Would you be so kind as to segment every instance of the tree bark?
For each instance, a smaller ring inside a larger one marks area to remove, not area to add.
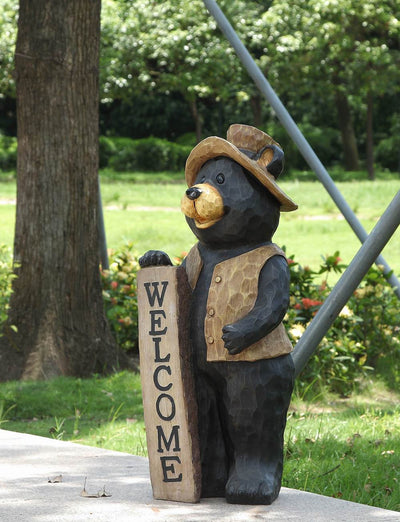
[[[189,101],[192,114],[195,124],[195,131],[197,144],[201,141],[202,137],[202,119],[201,115],[198,110],[197,101],[196,103],[196,98],[194,98]]]
[[[372,93],[373,92],[369,91],[367,97],[367,114],[366,137],[366,155],[367,171],[369,180],[375,180],[374,164],[374,160],[373,147],[374,147],[373,140],[373,98]]]
[[[17,172],[17,206],[14,251],[15,275],[8,323],[18,329],[6,328],[0,352],[0,379],[15,378],[38,379],[64,375],[85,376],[115,367],[118,363],[117,351],[104,314],[99,269],[97,218],[98,214],[98,72],[100,25],[100,0],[20,0],[20,8],[15,59],[17,96],[18,159]]]
[[[259,129],[262,125],[262,111],[261,96],[258,94],[251,96],[250,101],[251,109],[253,114],[253,118],[254,126]]]
[[[337,89],[335,94],[337,111],[339,128],[340,128],[343,149],[344,157],[344,166],[347,171],[354,171],[359,169],[359,161],[358,150],[354,130],[350,107],[346,95]]]

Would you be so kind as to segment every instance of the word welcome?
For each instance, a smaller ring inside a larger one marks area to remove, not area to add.
[[[163,306],[169,282],[165,281],[158,282],[144,282],[149,308],[149,318],[150,328],[147,333],[151,338],[152,352],[154,356],[154,368],[152,379],[155,389],[155,410],[160,423],[155,425],[157,433],[157,450],[158,454],[170,453],[166,455],[160,455],[160,463],[164,482],[181,482],[183,477],[181,470],[181,459],[179,455],[181,451],[180,442],[180,424],[173,424],[176,417],[176,397],[174,397],[174,377],[171,362],[171,352],[165,341],[168,330],[168,323],[169,319]]]

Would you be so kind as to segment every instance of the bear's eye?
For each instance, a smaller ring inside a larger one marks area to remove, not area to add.
[[[216,177],[216,180],[218,184],[223,184],[225,180],[225,177],[223,173],[219,173]]]

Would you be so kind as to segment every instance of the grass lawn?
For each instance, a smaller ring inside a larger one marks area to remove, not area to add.
[[[117,450],[139,455],[147,455],[140,381],[140,375],[126,372],[121,372],[108,377],[94,377],[89,379],[59,378],[44,382],[16,382],[0,383],[0,428],[63,440],[71,440],[83,444]]]
[[[286,457],[283,485],[389,509],[400,510],[400,394],[387,391],[381,384],[374,382],[367,385],[362,393],[345,400],[325,396],[318,401],[307,402],[295,396],[289,413],[285,445]],[[60,378],[45,382],[20,382],[0,383],[0,428],[29,433],[146,456],[146,445],[139,375],[123,372],[106,377],[95,376],[91,379]],[[196,241],[179,209],[180,200],[185,189],[181,174],[131,174],[115,176],[109,172],[102,175],[102,193],[108,246],[115,249],[127,241],[133,241],[139,254],[149,249],[163,249],[173,256],[188,250]],[[319,182],[289,180],[281,183],[282,188],[299,204],[299,211],[282,215],[280,227],[274,239],[278,244],[286,246],[288,254],[293,254],[300,264],[318,268],[321,255],[332,254],[338,249],[344,263],[349,263],[359,247],[359,242]],[[392,178],[388,180],[338,182],[338,187],[365,227],[368,233],[400,187],[400,180]],[[15,181],[0,182],[0,242],[12,246],[15,215]],[[400,274],[400,234],[398,230],[383,252],[384,256],[396,273]]]
[[[167,251],[172,257],[189,250],[195,240],[180,211],[180,201],[186,187],[184,183],[175,182],[171,184],[110,181],[106,179],[102,181],[102,191],[108,247],[115,247],[127,240],[133,240],[140,255],[149,249],[159,249]],[[280,225],[274,239],[278,244],[286,246],[288,254],[295,254],[297,260],[300,264],[318,268],[322,255],[330,254],[339,249],[343,262],[349,263],[361,245],[350,227],[342,217],[323,186],[319,182],[301,181],[284,181],[279,185],[299,204],[299,210],[291,213],[282,213]],[[400,187],[400,180],[392,180],[385,181],[380,180],[373,183],[366,181],[346,182],[338,183],[338,187],[351,207],[355,211],[366,230],[370,232],[385,209]],[[383,255],[396,273],[400,274],[400,244],[398,231],[385,248]]]
[[[308,403],[295,396],[290,408],[285,436],[285,461],[283,482],[284,486],[308,491],[389,509],[400,511],[400,438],[400,394],[386,390],[379,382],[369,382],[363,392],[348,399],[340,399],[330,396]],[[106,377],[95,376],[91,379],[58,378],[45,382],[12,382],[0,384],[0,427],[13,431],[28,433],[146,456],[145,432],[139,375],[126,372],[122,372]]]
[[[188,251],[196,241],[180,211],[180,201],[185,189],[185,183],[163,184],[144,184],[103,181],[102,190],[108,247],[115,247],[128,240],[133,240],[139,255],[150,249],[166,250],[172,257]],[[295,254],[296,259],[300,264],[318,268],[322,256],[333,254],[338,249],[344,263],[348,264],[352,259],[360,247],[360,243],[348,224],[343,218],[328,194],[320,183],[310,182],[289,181],[281,183],[282,188],[299,204],[299,210],[291,213],[282,213],[280,225],[273,239],[281,246],[285,245],[288,254]],[[375,181],[374,183],[363,181],[338,183],[338,187],[351,207],[357,214],[366,231],[370,232],[385,209],[400,187],[400,180]],[[400,274],[400,234],[398,230],[383,251],[383,256],[396,273]]]
[[[285,436],[286,452],[285,474],[289,487],[301,489],[348,500],[400,511],[400,440],[398,436],[400,425],[400,396],[398,392],[389,391],[379,382],[372,380],[364,385],[362,391],[344,399],[331,396],[322,397],[318,400],[305,402],[295,395],[292,399]]]
[[[13,244],[14,233],[15,219],[15,204],[0,204],[0,243],[7,245],[11,247]],[[0,191],[2,186],[0,185]]]
[[[139,255],[150,249],[166,250],[172,257],[189,250],[195,240],[180,211],[180,202],[185,186],[178,174],[129,174],[115,178],[108,172],[102,176],[102,195],[108,248],[117,248],[127,241],[133,241]],[[294,180],[281,183],[282,188],[299,204],[299,210],[291,213],[282,213],[280,225],[274,239],[280,246],[285,245],[289,254],[293,254],[300,264],[317,268],[322,256],[333,253],[338,249],[344,263],[348,264],[360,247],[360,243],[321,184],[316,182]],[[400,179],[389,180],[341,182],[336,184],[350,206],[354,210],[367,232],[371,230],[395,194],[400,188]],[[9,203],[15,196],[15,182],[0,182],[0,242],[12,246],[15,215],[15,206]],[[400,274],[400,234],[398,230],[383,251],[383,255],[396,274]]]

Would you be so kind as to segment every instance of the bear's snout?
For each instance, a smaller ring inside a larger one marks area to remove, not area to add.
[[[190,200],[194,200],[198,198],[201,194],[202,192],[199,188],[195,187],[192,187],[186,190],[186,195]]]
[[[191,187],[186,190],[181,203],[181,209],[186,216],[193,219],[197,228],[205,229],[210,227],[222,218],[225,212],[223,198],[217,189],[207,183],[203,183]]]

